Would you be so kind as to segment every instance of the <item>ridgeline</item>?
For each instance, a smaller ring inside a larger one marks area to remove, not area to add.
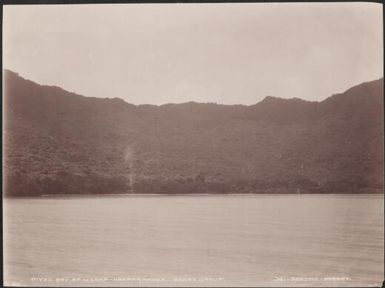
[[[343,93],[334,95],[321,102],[310,102],[298,99],[282,99],[269,96],[259,103],[251,106],[206,104],[192,102],[180,104],[152,105],[133,105],[118,99],[84,97],[64,90],[58,87],[43,86],[23,78],[11,71],[4,70],[4,166],[5,196],[34,196],[52,194],[158,193],[174,194],[195,193],[383,193],[383,78],[356,86]]]

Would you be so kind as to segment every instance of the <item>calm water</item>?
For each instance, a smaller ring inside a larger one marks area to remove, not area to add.
[[[207,196],[138,196],[10,199],[4,200],[4,276],[7,285],[62,286],[269,286],[378,286],[384,278],[384,235],[383,226],[384,200],[383,195],[247,195]]]

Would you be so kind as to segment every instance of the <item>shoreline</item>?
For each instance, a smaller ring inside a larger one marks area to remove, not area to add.
[[[125,193],[107,194],[109,193],[101,194],[48,194],[32,196],[4,196],[3,194],[3,199],[48,199],[89,198],[102,198],[135,197],[158,197],[162,196],[173,197],[178,197],[211,196],[243,196],[241,197],[250,196],[272,196],[295,195],[297,196],[302,195],[314,195],[345,196],[343,195],[349,196],[380,195],[384,196],[384,193],[372,192],[374,193],[299,193],[301,194],[293,193],[191,193],[175,194],[157,193],[159,194],[151,193]]]

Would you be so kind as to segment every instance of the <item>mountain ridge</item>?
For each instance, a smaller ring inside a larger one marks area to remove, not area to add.
[[[375,82],[383,83],[384,77],[369,81],[365,81],[361,83],[349,88],[342,92],[331,95],[320,101],[316,100],[308,100],[296,97],[288,98],[279,97],[270,95],[265,96],[262,100],[253,104],[240,104],[242,103],[234,104],[220,104],[212,102],[202,102],[190,101],[178,103],[151,104],[135,104],[131,103],[124,99],[119,97],[115,97],[111,98],[107,97],[103,98],[83,95],[73,92],[67,90],[59,86],[55,85],[45,85],[39,84],[29,79],[24,78],[20,74],[9,69],[3,69],[3,74],[10,74],[21,78],[25,80],[33,83],[42,87],[58,89],[64,91],[68,93],[87,98],[98,99],[112,100],[117,101],[122,101],[127,104],[132,105],[137,107],[142,106],[154,106],[158,107],[171,105],[192,104],[209,104],[221,106],[242,106],[249,107],[257,105],[266,101],[274,100],[293,101],[300,101],[310,103],[321,103],[328,99],[337,95],[340,95],[362,86],[370,85]]]
[[[86,97],[57,87],[40,85],[24,78],[11,71],[4,71],[5,152],[7,196],[27,196],[53,193],[68,194],[129,193],[133,191],[140,193],[279,193],[315,193],[381,193],[383,185],[382,175],[383,171],[383,78],[360,84],[319,102],[271,97],[253,105],[231,105],[189,102],[178,104],[150,105],[146,104],[138,105],[130,104],[119,98],[104,98]]]

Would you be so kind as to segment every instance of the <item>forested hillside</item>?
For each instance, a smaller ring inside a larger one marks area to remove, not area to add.
[[[259,103],[251,106],[190,103],[160,105],[131,105],[120,99],[105,99],[86,97],[68,92],[58,87],[43,86],[22,78],[16,73],[6,70],[4,74],[3,114],[4,122],[4,166],[5,194],[15,196],[55,194],[142,193],[382,193],[383,181],[383,78],[356,86],[341,94],[334,95],[321,102],[309,102],[298,99],[282,99],[269,96]]]

